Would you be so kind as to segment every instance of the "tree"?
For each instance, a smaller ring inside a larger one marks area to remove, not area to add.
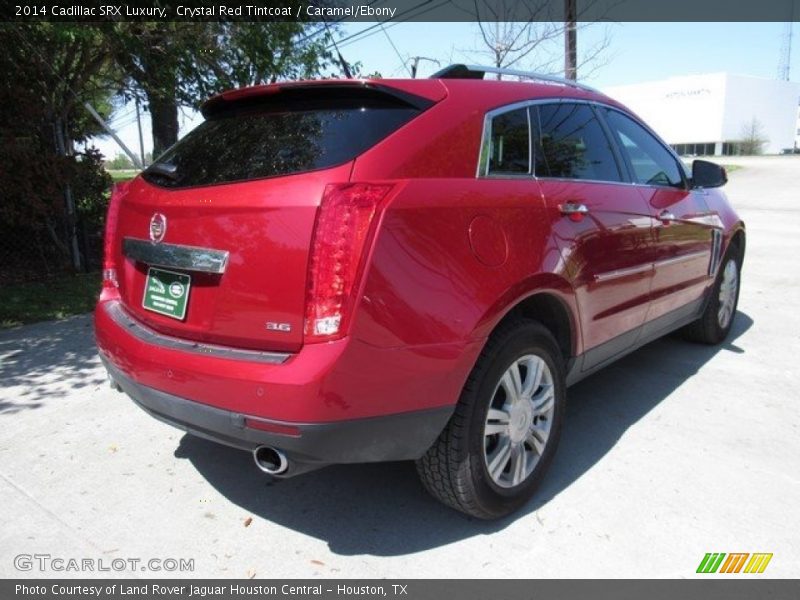
[[[566,28],[563,22],[547,20],[551,4],[545,0],[473,0],[473,10],[471,14],[475,17],[480,41],[474,52],[488,57],[492,65],[499,68],[513,68],[548,73],[558,73],[563,67],[563,40]],[[612,40],[607,29],[600,40],[584,50],[578,59],[576,69],[585,78],[606,63],[606,53]],[[594,8],[594,2],[590,1],[578,15],[578,19],[589,10]],[[578,22],[576,31],[584,30],[593,24],[589,22]]]
[[[231,22],[217,25],[212,34],[217,43],[198,55],[197,90],[202,96],[200,101],[212,93],[231,88],[273,83],[281,79],[314,78],[331,60],[332,54],[325,48],[330,39],[328,34],[318,29],[314,30],[307,24],[294,22],[259,23],[255,22]]]
[[[180,106],[196,107],[210,95],[229,88],[273,82],[280,79],[315,76],[331,57],[325,49],[326,35],[311,35],[308,24],[295,22],[283,23],[227,23],[221,22],[199,23],[141,23],[119,22],[105,28],[111,53],[125,75],[123,93],[126,98],[138,98],[144,102],[151,115],[154,155],[158,156],[178,139],[178,111]]]
[[[158,155],[178,139],[178,109],[180,104],[188,104],[194,99],[191,83],[194,59],[208,41],[204,36],[205,24],[186,23],[118,22],[105,25],[106,42],[112,56],[122,73],[120,84],[122,96],[127,100],[136,98],[144,102],[151,115],[154,154]]]
[[[738,146],[739,154],[746,155],[758,155],[762,154],[764,145],[769,142],[769,138],[765,135],[762,123],[754,116],[752,120],[742,125]]]
[[[3,201],[0,205],[0,229],[4,240],[16,239],[17,259],[35,243],[44,265],[71,256],[75,267],[81,264],[76,225],[77,210],[93,204],[105,206],[104,191],[109,182],[104,176],[98,155],[74,152],[73,144],[99,132],[100,128],[82,106],[88,101],[103,115],[111,113],[113,70],[97,31],[73,23],[7,23],[0,25],[3,51],[0,55],[0,147],[0,187],[3,191]]]

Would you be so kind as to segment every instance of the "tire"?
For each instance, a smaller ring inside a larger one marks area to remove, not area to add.
[[[741,279],[741,257],[736,247],[731,247],[721,264],[710,297],[700,318],[684,328],[682,332],[684,337],[691,341],[712,345],[717,345],[726,339],[732,327],[735,317],[738,301]]]
[[[516,319],[500,326],[489,339],[467,381],[450,421],[431,448],[417,462],[417,470],[424,486],[434,497],[452,508],[481,519],[501,518],[517,510],[530,499],[541,482],[557,448],[563,419],[566,391],[564,362],[557,344],[551,333],[538,322],[525,319]]]

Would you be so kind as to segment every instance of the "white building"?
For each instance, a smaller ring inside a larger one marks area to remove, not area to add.
[[[797,112],[796,134],[795,141],[795,147],[794,145],[795,151],[800,150],[800,105]]]
[[[681,154],[717,155],[738,153],[736,143],[744,137],[744,132],[756,120],[766,142],[763,147],[764,153],[779,153],[800,144],[800,123],[798,119],[798,106],[800,99],[800,84],[784,81],[720,73],[675,77],[660,81],[606,88],[604,92],[627,106],[647,122],[658,134]]]

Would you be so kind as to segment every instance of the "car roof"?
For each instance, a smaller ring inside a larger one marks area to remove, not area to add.
[[[262,96],[273,96],[281,93],[306,89],[310,91],[336,88],[344,92],[349,89],[362,91],[366,89],[383,92],[408,99],[416,97],[435,103],[447,97],[477,110],[487,111],[514,103],[542,99],[565,100],[570,99],[597,102],[616,107],[632,114],[625,106],[598,91],[555,81],[512,81],[508,80],[447,78],[441,79],[362,79],[323,79],[282,82],[232,89],[213,96],[202,105],[202,113],[207,116],[224,105],[246,99],[252,99]]]

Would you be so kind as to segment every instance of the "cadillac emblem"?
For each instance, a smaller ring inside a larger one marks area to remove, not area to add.
[[[160,213],[155,213],[150,220],[149,231],[150,240],[156,243],[161,242],[166,234],[167,224],[166,217]]]

